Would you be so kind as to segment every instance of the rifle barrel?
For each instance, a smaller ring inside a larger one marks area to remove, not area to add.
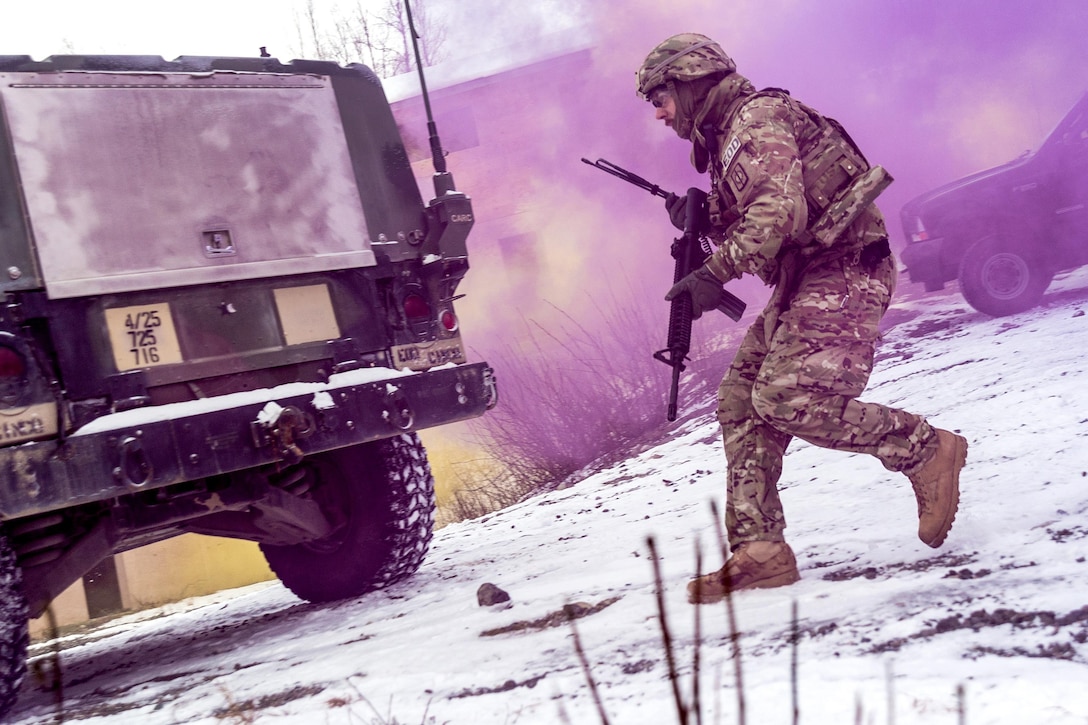
[[[604,171],[653,194],[662,198],[667,198],[669,194],[658,186],[647,180],[605,159],[599,158],[595,161],[591,161],[583,157],[581,160],[585,163]]]

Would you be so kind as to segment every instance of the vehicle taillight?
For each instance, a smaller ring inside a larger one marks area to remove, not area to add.
[[[915,217],[914,224],[915,229],[911,236],[911,242],[920,242],[928,240],[930,237],[920,217]]]
[[[15,350],[9,347],[4,346],[0,346],[0,379],[21,378],[26,375],[26,362],[22,356]]]
[[[447,309],[442,312],[440,316],[440,320],[443,328],[450,332],[453,332],[457,330],[459,325],[457,317],[452,311]]]
[[[408,294],[403,301],[403,308],[406,315],[409,319],[428,318],[432,315],[431,308],[427,301],[421,296],[417,294]]]

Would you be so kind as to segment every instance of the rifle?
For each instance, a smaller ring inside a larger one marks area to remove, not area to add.
[[[652,357],[672,367],[672,379],[666,419],[673,422],[677,416],[677,400],[680,374],[687,368],[684,363],[690,349],[692,318],[692,302],[689,294],[681,294],[671,301],[667,338],[667,347],[654,353]],[[707,195],[699,189],[690,188],[687,192],[686,219],[682,236],[674,241],[671,247],[671,254],[675,261],[673,280],[674,284],[703,265],[710,252],[699,232],[700,218],[706,218]],[[598,159],[594,162],[582,157],[583,162],[602,170],[662,198],[667,198],[669,193],[645,179],[604,159]],[[747,304],[723,288],[721,301],[717,308],[733,320],[739,321]]]

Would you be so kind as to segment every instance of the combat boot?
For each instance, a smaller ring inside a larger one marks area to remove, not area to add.
[[[772,542],[759,541],[740,544],[720,570],[691,580],[687,586],[689,602],[693,604],[713,604],[721,601],[730,588],[733,592],[747,589],[780,587],[791,584],[800,579],[795,557],[789,545],[784,542]]]
[[[938,448],[932,459],[912,474],[908,474],[917,499],[919,522],[918,535],[921,541],[934,548],[940,547],[948,535],[957,512],[959,500],[959,474],[965,464],[968,445],[965,438],[945,430],[937,429]]]

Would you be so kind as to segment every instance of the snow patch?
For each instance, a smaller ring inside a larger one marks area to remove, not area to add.
[[[278,386],[196,400],[130,410],[103,416],[87,424],[72,435],[77,436],[144,425],[279,400],[300,395],[334,392],[338,389],[420,374],[416,371],[375,367],[349,371],[332,375],[326,383],[290,383]],[[431,368],[437,371],[444,368]]]
[[[1021,723],[1063,725],[1088,722],[1084,685],[1088,651],[1088,449],[1083,411],[1088,410],[1088,315],[1088,275],[1075,288],[1058,279],[1040,309],[997,321],[975,313],[951,293],[897,303],[898,309],[917,314],[887,331],[870,387],[862,397],[928,415],[936,426],[961,430],[971,445],[962,479],[960,512],[945,546],[933,551],[916,539],[916,503],[905,477],[885,470],[875,460],[792,442],[785,462],[781,492],[802,579],[788,588],[742,592],[735,599],[749,723],[791,722],[792,606],[798,606],[798,695],[802,723],[853,723],[862,707],[865,722],[931,725],[955,722],[960,684],[970,725]],[[666,609],[684,696],[692,691],[695,616],[685,594],[700,541],[705,571],[721,566],[709,503],[723,498],[725,467],[716,420],[710,414],[679,427],[671,439],[573,485],[435,532],[429,557],[415,576],[384,591],[328,605],[303,604],[279,585],[156,610],[159,618],[127,619],[63,639],[64,712],[105,725],[215,723],[245,703],[256,721],[286,725],[373,721],[376,702],[389,722],[542,725],[600,722],[568,626],[530,628],[568,605],[614,602],[577,620],[577,629],[607,714],[614,723],[677,722],[657,618],[656,592],[646,542],[653,535],[660,560]],[[703,722],[735,721],[731,637],[724,605],[700,609]],[[27,686],[8,720],[23,725],[54,721],[58,706],[52,689]],[[509,608],[479,608],[475,591],[488,581],[510,593]],[[34,658],[48,658],[54,642],[34,646]]]
[[[284,408],[274,401],[270,401],[264,407],[257,416],[257,422],[264,426],[269,427],[274,426],[284,409]]]
[[[311,404],[316,410],[325,410],[335,408],[336,404],[332,396],[326,391],[320,391],[314,394]]]

